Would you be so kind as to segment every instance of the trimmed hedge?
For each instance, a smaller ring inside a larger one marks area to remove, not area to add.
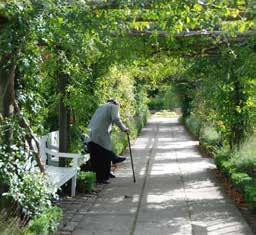
[[[201,125],[201,123],[193,116],[189,116],[189,117],[185,119],[185,124],[189,130],[194,136],[198,138],[199,136]]]
[[[235,166],[233,159],[234,153],[228,152],[226,149],[225,151],[221,150],[215,155],[214,159],[217,166],[231,181],[238,191],[240,191],[244,196],[245,201],[253,208],[256,209],[256,184],[255,179],[246,172],[241,170],[236,164]]]

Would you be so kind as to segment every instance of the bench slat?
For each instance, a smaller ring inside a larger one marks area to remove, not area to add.
[[[47,166],[46,169],[46,173],[48,177],[50,184],[58,189],[59,188],[68,181],[75,176],[77,172],[74,168],[60,167],[51,166]]]

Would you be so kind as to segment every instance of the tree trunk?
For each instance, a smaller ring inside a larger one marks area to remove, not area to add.
[[[64,101],[64,99],[66,95],[66,88],[68,84],[68,77],[66,74],[60,73],[58,77],[59,85],[60,98],[59,109],[59,151],[62,152],[68,152],[69,144],[69,121],[70,113],[69,109],[66,105]],[[65,166],[65,158],[60,158],[59,165],[60,166]]]
[[[15,95],[14,84],[16,65],[13,63],[9,66],[7,68],[3,66],[9,61],[3,59],[3,60],[0,61],[0,124],[2,119],[2,118],[9,117],[13,115],[14,109],[13,103],[15,99]],[[12,141],[12,131],[13,130],[9,129],[4,133],[3,139],[0,140],[1,142],[0,144],[5,144],[9,147]],[[1,197],[2,193],[7,191],[9,187],[1,182],[0,185],[0,195]]]
[[[2,116],[2,117],[6,118],[11,117],[14,113],[15,90],[14,83],[15,85],[15,79],[16,65],[13,61],[10,66],[8,68],[0,70],[0,112]],[[8,130],[5,134],[3,141],[8,145],[12,142],[12,130]]]
[[[245,99],[243,91],[243,87],[239,78],[235,73],[233,67],[231,67],[231,73],[233,85],[233,96],[232,94],[234,113],[234,119],[231,128],[231,148],[233,149],[240,146],[245,136],[246,128],[246,119],[244,115],[245,115],[243,110],[245,103]],[[239,107],[240,111],[237,110]]]

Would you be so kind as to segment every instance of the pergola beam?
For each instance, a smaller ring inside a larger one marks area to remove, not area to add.
[[[126,8],[133,9],[146,9],[150,10],[157,9],[159,10],[164,9],[162,10],[169,8],[169,3],[174,5],[176,4],[173,4],[173,1],[168,2],[166,1],[145,0],[144,2],[138,2],[134,1],[129,3],[120,3],[120,0],[86,0],[85,3],[89,6],[95,8],[104,10],[119,9],[128,9]],[[205,9],[209,8],[218,10],[222,8],[221,7],[214,4],[207,4],[202,2],[204,1],[198,1],[197,4],[202,6]],[[236,9],[231,5],[227,5],[226,7],[231,10]],[[248,14],[251,15],[249,13],[242,11],[240,16],[244,15],[244,16]],[[72,0],[68,0],[69,3],[72,3]],[[192,6],[195,4],[191,3],[190,5]]]
[[[120,1],[116,0],[109,0],[105,1],[99,0],[87,0],[86,3],[89,6],[96,9],[109,10],[114,9],[112,10],[119,9],[127,9],[127,5],[129,8],[130,9],[137,9],[141,8],[146,9],[154,9],[152,4],[149,0],[147,3],[143,3],[143,6],[142,3],[139,4],[135,2],[132,4],[120,4]]]
[[[176,33],[177,34],[173,35],[174,39],[190,38],[194,38],[203,36],[215,38],[217,37],[221,37],[226,39],[230,39],[240,41],[245,38],[252,36],[256,36],[256,31],[254,30],[250,30],[243,33],[238,33],[234,36],[229,36],[231,35],[226,34],[222,31],[211,31],[203,30],[201,31],[195,31]],[[136,30],[132,30],[128,32],[128,35],[136,37],[137,36],[151,36],[155,35],[161,38],[165,38],[172,37],[172,34],[165,31],[154,31],[146,30],[142,31]]]

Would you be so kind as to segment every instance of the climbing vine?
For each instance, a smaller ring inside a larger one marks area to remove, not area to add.
[[[242,0],[234,1],[161,0],[157,1],[140,0],[136,1],[97,1],[75,0],[71,1],[31,0],[2,0],[0,6],[0,126],[8,129],[0,138],[1,151],[1,161],[5,162],[8,155],[19,161],[26,162],[35,159],[40,163],[31,144],[34,132],[39,136],[53,130],[60,129],[61,140],[67,140],[70,135],[69,128],[79,132],[85,131],[89,120],[96,107],[109,98],[116,97],[125,108],[121,114],[128,125],[131,120],[139,120],[147,110],[148,97],[162,97],[164,89],[171,87],[179,96],[184,116],[196,116],[205,125],[211,123],[221,135],[222,143],[233,148],[239,146],[255,129],[256,118],[255,83],[255,2]],[[68,140],[66,145],[61,147],[64,152],[70,148]],[[4,176],[6,168],[0,167],[0,177]],[[26,200],[25,208],[33,208],[37,203],[29,205]],[[6,181],[10,185],[12,175]],[[23,190],[18,185],[16,190]],[[15,124],[15,132],[11,129]],[[17,176],[22,175],[16,172]]]

